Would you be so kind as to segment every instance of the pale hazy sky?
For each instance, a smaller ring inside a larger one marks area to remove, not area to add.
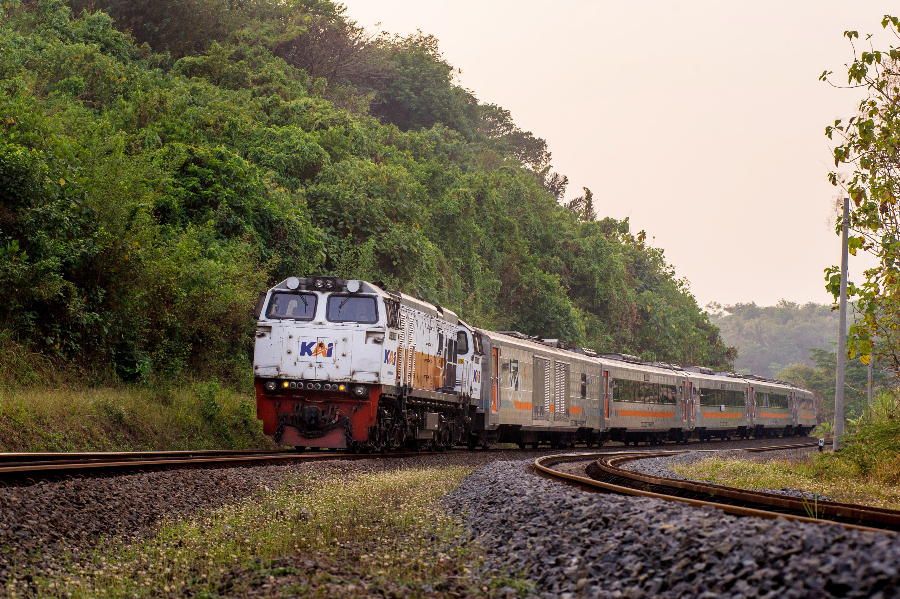
[[[781,298],[799,302],[830,302],[823,285],[823,268],[839,262],[840,240],[833,234],[832,219],[836,190],[825,180],[831,158],[823,128],[836,118],[853,116],[860,92],[837,90],[817,80],[823,69],[834,71],[834,81],[846,81],[844,66],[853,56],[843,30],[877,33],[883,47],[890,43],[879,24],[885,13],[900,14],[900,5],[864,0],[645,1],[575,0],[455,0],[451,2],[412,0],[345,0],[349,16],[364,26],[407,35],[419,29],[438,38],[445,58],[462,71],[459,81],[483,102],[496,103],[511,111],[517,125],[548,141],[555,170],[569,176],[568,198],[578,196],[585,185],[593,191],[598,215],[631,219],[633,231],[644,229],[680,275],[688,279],[701,307],[708,302],[773,304]],[[851,280],[860,280],[864,259],[850,257]]]

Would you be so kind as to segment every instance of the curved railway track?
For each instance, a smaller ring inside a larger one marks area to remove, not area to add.
[[[630,461],[681,454],[686,451],[607,452],[542,456],[534,461],[535,470],[542,475],[573,484],[590,491],[607,492],[682,502],[698,507],[711,506],[726,513],[743,516],[753,516],[771,519],[781,517],[798,521],[836,524],[859,529],[900,532],[900,511],[827,501],[815,501],[777,494],[741,489],[710,483],[665,478],[626,470],[620,466]],[[576,461],[590,461],[585,470],[586,477],[553,468],[558,464]],[[774,451],[816,446],[815,442],[772,447],[750,448],[744,451]]]

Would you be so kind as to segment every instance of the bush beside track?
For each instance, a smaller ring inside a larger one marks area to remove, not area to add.
[[[11,452],[50,451],[150,451],[216,449],[276,449],[272,440],[263,434],[256,417],[252,396],[227,389],[214,381],[176,387],[142,387],[126,386],[76,390],[66,389],[38,389],[0,390],[0,451]]]

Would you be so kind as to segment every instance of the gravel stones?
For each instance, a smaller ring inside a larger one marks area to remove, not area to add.
[[[176,470],[40,483],[31,486],[0,488],[0,588],[15,571],[24,572],[49,569],[61,555],[76,559],[90,551],[102,536],[138,537],[154,531],[161,520],[190,516],[197,512],[244,499],[259,491],[277,487],[289,476],[318,471],[359,472],[430,466],[481,465],[504,455],[493,452],[455,452],[442,455],[426,455],[400,459],[363,459],[233,468]],[[549,452],[516,452],[516,456],[538,456]]]
[[[842,527],[729,516],[710,508],[697,509],[671,502],[584,492],[570,486],[524,473],[529,461],[495,462],[477,470],[443,500],[448,509],[466,512],[472,536],[488,551],[487,575],[494,576],[520,572],[536,584],[542,597],[631,597],[777,597],[781,599],[819,597],[900,597],[900,538],[894,535],[846,530]]]

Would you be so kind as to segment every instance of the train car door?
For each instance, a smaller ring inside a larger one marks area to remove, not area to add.
[[[499,386],[500,382],[499,355],[499,348],[495,347],[492,350],[492,360],[493,374],[492,381],[493,385],[492,396],[492,413],[498,413],[499,407]]]
[[[693,387],[691,382],[687,381],[682,381],[682,391],[684,411],[684,419],[688,424],[688,428],[692,428],[694,417],[694,410]]]
[[[602,385],[604,406],[603,408],[606,420],[610,420],[610,406],[611,402],[610,391],[610,376],[608,370],[603,370],[603,380]]]

